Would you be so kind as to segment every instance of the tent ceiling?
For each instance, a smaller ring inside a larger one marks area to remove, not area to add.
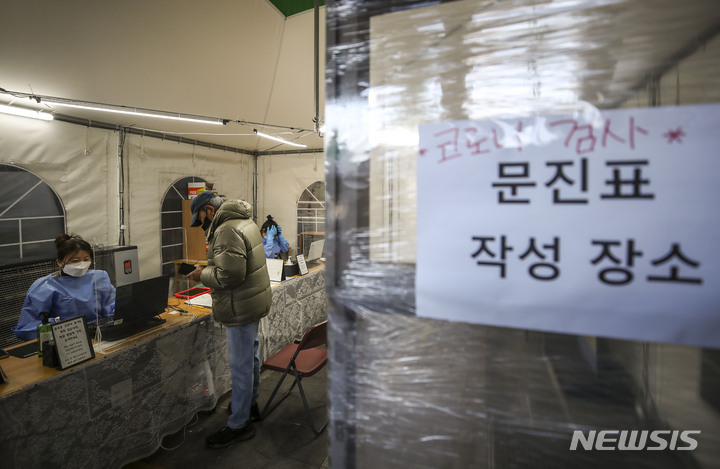
[[[0,89],[35,95],[240,121],[218,126],[66,108],[0,93],[0,103],[45,110],[61,115],[193,140],[255,152],[294,150],[298,148],[257,137],[252,129],[306,145],[310,149],[323,149],[323,140],[314,131],[315,104],[314,67],[314,1],[292,2],[260,0],[222,0],[208,4],[191,0],[160,2],[128,1],[119,6],[116,2],[31,0],[24,2],[11,2],[3,7],[3,17],[12,18],[0,31]],[[320,50],[325,51],[324,6],[320,12]],[[286,18],[291,2],[309,9]],[[320,78],[319,106],[321,122],[324,106],[324,89]],[[324,53],[320,53],[319,70],[324,71]]]

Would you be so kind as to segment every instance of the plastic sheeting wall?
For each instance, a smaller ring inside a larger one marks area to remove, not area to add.
[[[720,5],[704,0],[686,2],[618,0],[555,1],[501,0],[438,2],[328,2],[327,138],[328,232],[328,289],[330,304],[331,467],[504,468],[617,467],[720,467],[720,355],[717,350],[653,343],[519,330],[415,318],[416,196],[414,159],[418,156],[418,125],[449,120],[500,118],[618,108],[720,102],[718,87]],[[569,451],[573,431],[630,430],[699,430],[697,448],[692,451]],[[448,226],[448,238],[437,243],[452,242],[452,229]]]

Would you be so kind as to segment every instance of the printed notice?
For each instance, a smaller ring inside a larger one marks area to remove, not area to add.
[[[299,270],[300,275],[305,275],[309,272],[308,271],[307,265],[303,254],[297,254],[296,259],[298,264]]]
[[[418,240],[416,288],[417,316],[517,328],[714,347],[720,347],[720,222],[714,214],[720,198],[720,159],[717,155],[720,105],[613,110],[573,115],[550,115],[525,118],[451,122],[421,125],[418,161]]]
[[[84,316],[72,319],[60,322],[52,325],[52,331],[58,354],[59,364],[59,369],[64,369],[77,364],[94,358],[94,351],[87,333],[87,327]]]

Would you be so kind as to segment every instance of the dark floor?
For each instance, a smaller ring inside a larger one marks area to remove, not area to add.
[[[225,425],[228,417],[227,408],[230,398],[229,392],[220,399],[214,412],[198,414],[184,429],[175,434],[166,436],[161,447],[153,455],[127,465],[123,469],[177,468],[200,467],[257,469],[264,468],[280,469],[287,468],[299,469],[328,468],[328,432],[326,428],[321,435],[316,437],[309,425],[297,386],[288,397],[263,420],[254,424],[255,438],[240,442],[223,449],[210,449],[205,444],[205,438]],[[327,366],[315,375],[301,381],[317,428],[327,421]],[[279,373],[264,371],[261,375],[259,402],[262,408],[280,377]],[[283,383],[281,392],[289,388],[293,380],[289,376]]]

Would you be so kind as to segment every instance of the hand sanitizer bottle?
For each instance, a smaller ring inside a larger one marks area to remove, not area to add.
[[[38,348],[38,356],[41,357],[43,356],[43,344],[51,339],[52,339],[52,325],[48,320],[50,313],[48,312],[41,312],[42,322],[37,326]]]

